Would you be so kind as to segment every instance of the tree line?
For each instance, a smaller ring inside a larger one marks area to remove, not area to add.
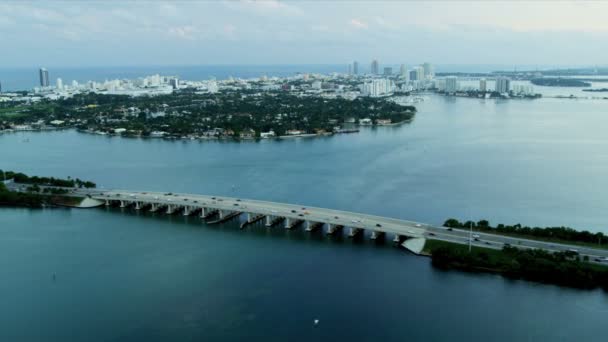
[[[475,248],[469,253],[466,247],[449,243],[442,243],[431,249],[433,266],[442,269],[456,269],[466,271],[480,271],[500,273],[509,278],[527,280],[585,289],[602,288],[608,291],[608,267],[582,262],[577,255],[573,255],[566,252],[560,252],[552,253],[538,249],[525,250],[512,247],[504,247],[502,251],[497,251],[480,248]]]
[[[85,188],[95,188],[96,184],[90,181],[85,181],[78,179],[80,178],[73,179],[69,176],[68,179],[64,179],[49,177],[29,176],[23,173],[11,171],[4,171],[0,170],[0,174],[3,174],[5,179],[13,179],[13,181],[17,183],[30,184],[40,186],[72,187]]]
[[[519,224],[511,225],[499,224],[495,226],[491,226],[488,220],[481,220],[477,222],[469,221],[461,222],[454,218],[450,218],[443,223],[445,227],[468,229],[471,227],[477,231],[502,234],[507,235],[516,235],[526,237],[531,237],[539,239],[556,240],[567,242],[576,242],[592,244],[596,244],[599,246],[604,246],[608,245],[608,240],[602,232],[592,233],[586,230],[579,231],[569,227],[530,227]]]

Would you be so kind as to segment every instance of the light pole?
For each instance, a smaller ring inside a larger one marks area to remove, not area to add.
[[[469,243],[469,253],[471,252],[472,248],[472,221],[470,221],[470,226]]]

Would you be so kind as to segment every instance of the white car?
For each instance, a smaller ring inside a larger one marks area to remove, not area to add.
[[[415,224],[416,227],[420,227],[423,225],[419,224]]]

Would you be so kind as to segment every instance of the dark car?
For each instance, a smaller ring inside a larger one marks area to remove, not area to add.
[[[296,213],[296,211],[295,210],[291,210],[292,213]]]
[[[430,232],[427,234],[430,236],[434,236],[437,234]]]
[[[236,199],[237,202],[241,202],[241,199]]]
[[[377,222],[376,227],[382,227],[382,225],[378,223]]]
[[[301,214],[298,214],[298,216],[303,217],[305,215]]]
[[[237,203],[232,204],[235,206],[239,206],[239,204]]]

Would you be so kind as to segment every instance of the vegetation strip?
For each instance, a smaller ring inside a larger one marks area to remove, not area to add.
[[[505,247],[501,250],[488,249],[474,246],[469,253],[468,246],[437,240],[427,240],[425,245],[424,252],[430,254],[432,259],[432,265],[440,269],[455,269],[470,272],[487,272],[498,273],[508,278],[527,280],[585,289],[592,289],[600,287],[608,292],[608,267],[581,261],[578,255],[574,253],[562,252],[551,253],[543,250],[535,249],[520,249],[512,247]]]
[[[490,225],[489,221],[483,220],[476,222],[469,221],[461,222],[454,218],[450,218],[443,223],[445,227],[464,229],[472,229],[479,232],[504,235],[505,236],[518,237],[551,242],[574,244],[598,248],[608,248],[608,238],[602,232],[592,233],[586,230],[581,231],[568,227],[534,227],[522,226],[521,224],[509,225],[499,224],[494,227]]]

